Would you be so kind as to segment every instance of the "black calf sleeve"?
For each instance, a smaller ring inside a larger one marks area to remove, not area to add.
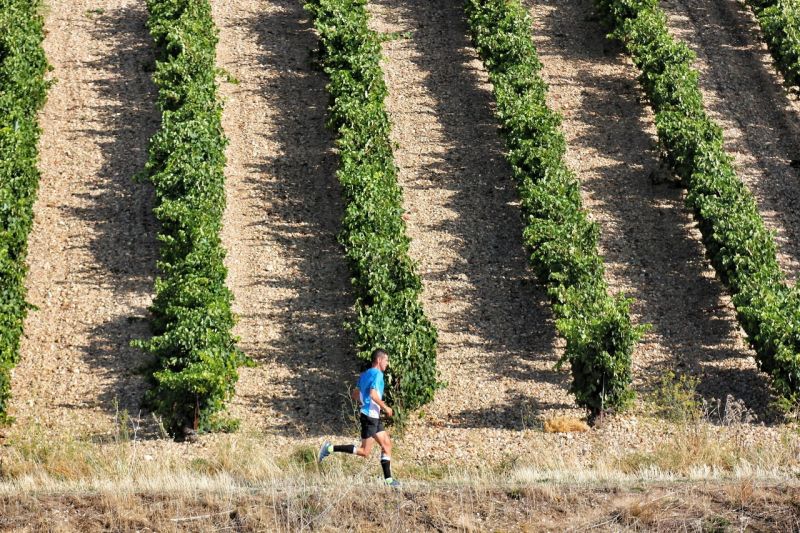
[[[390,460],[388,459],[382,458],[381,460],[381,464],[385,478],[388,479],[392,477],[391,473]]]
[[[352,444],[348,444],[350,445],[335,445],[334,448],[334,452],[348,453],[351,454],[355,453],[356,446]]]

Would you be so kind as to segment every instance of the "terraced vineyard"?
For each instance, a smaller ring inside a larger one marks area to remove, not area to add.
[[[208,447],[232,442],[219,429],[252,437],[278,458],[331,437],[350,440],[354,434],[348,389],[372,348],[386,347],[393,361],[387,380],[390,402],[401,407],[396,468],[409,476],[438,469],[508,466],[570,472],[602,463],[624,472],[630,458],[657,454],[674,422],[652,412],[687,405],[712,442],[733,439],[742,450],[789,449],[774,466],[785,476],[798,468],[794,415],[800,394],[800,269],[798,47],[797,2],[706,2],[699,0],[312,0],[213,0],[72,0],[60,3],[0,0],[0,56],[0,414],[9,434],[108,442],[133,423],[138,454],[208,461]],[[578,434],[541,431],[556,416],[587,420],[597,426]],[[198,431],[200,446],[173,442]]]

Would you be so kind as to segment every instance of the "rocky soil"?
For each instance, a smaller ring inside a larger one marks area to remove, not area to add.
[[[152,298],[156,253],[156,224],[152,212],[152,187],[133,181],[133,176],[144,167],[148,138],[154,133],[160,120],[155,105],[155,89],[150,79],[154,64],[150,41],[145,27],[146,11],[142,3],[131,0],[72,0],[68,2],[49,2],[45,14],[45,48],[55,81],[39,119],[43,132],[40,144],[42,176],[29,248],[28,300],[38,308],[29,313],[21,349],[21,362],[13,374],[11,414],[22,424],[37,423],[56,432],[102,433],[113,427],[116,405],[137,414],[145,383],[139,370],[146,362],[143,353],[129,346],[130,339],[147,336],[146,309]]]
[[[248,428],[287,442],[306,436],[320,437],[331,432],[341,432],[344,398],[357,370],[352,337],[342,327],[351,316],[353,299],[346,262],[336,238],[343,209],[337,178],[333,141],[324,124],[327,100],[324,76],[310,68],[310,51],[316,46],[316,38],[299,1],[277,0],[265,4],[254,0],[213,2],[215,20],[220,30],[218,60],[239,82],[222,86],[226,103],[222,122],[230,141],[226,171],[228,206],[224,221],[223,245],[228,249],[229,285],[234,293],[241,347],[259,364],[255,369],[243,369],[232,409]]]
[[[404,190],[412,257],[417,260],[425,289],[423,300],[424,308],[439,331],[438,367],[448,385],[424,411],[426,416],[411,433],[411,438],[465,444],[473,440],[468,434],[478,428],[488,433],[481,442],[511,439],[539,413],[569,413],[573,411],[567,392],[568,376],[552,369],[561,353],[545,294],[532,277],[522,243],[522,228],[515,193],[492,111],[490,89],[480,61],[469,44],[460,2],[394,1],[371,2],[374,29],[381,32],[411,32],[410,36],[385,43],[384,71],[390,95],[386,105],[392,121],[400,183]]]

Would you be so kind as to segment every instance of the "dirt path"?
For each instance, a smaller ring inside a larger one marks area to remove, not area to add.
[[[779,251],[779,262],[792,281],[796,281],[800,268],[800,185],[800,170],[790,167],[790,161],[800,159],[800,103],[795,95],[789,96],[781,85],[782,81],[761,38],[757,23],[747,7],[734,0],[712,2],[693,0],[665,0],[661,6],[667,11],[671,33],[686,43],[698,54],[695,66],[700,72],[700,83],[707,109],[714,120],[724,128],[727,153],[734,156],[737,173],[755,195],[767,227],[776,232]]]
[[[532,276],[522,244],[522,227],[510,170],[503,158],[503,148],[491,110],[491,96],[485,72],[467,38],[462,6],[459,1],[427,2],[422,0],[380,1],[370,3],[373,29],[383,32],[412,32],[411,36],[386,42],[383,66],[389,91],[387,107],[392,121],[400,183],[404,190],[412,257],[417,260],[425,288],[422,304],[439,331],[438,367],[448,386],[439,392],[434,402],[424,409],[428,426],[416,428],[428,441],[437,434],[451,442],[463,440],[518,439],[520,429],[531,426],[540,415],[572,411],[573,403],[567,394],[568,376],[552,370],[560,351],[546,297]]]
[[[40,145],[42,178],[29,250],[29,301],[39,308],[28,315],[21,351],[21,363],[14,372],[12,413],[21,422],[35,421],[60,432],[68,428],[88,434],[106,432],[113,420],[115,398],[135,415],[138,410],[144,382],[136,371],[144,363],[142,352],[129,347],[129,340],[147,335],[146,308],[151,302],[155,261],[155,223],[151,214],[152,194],[149,185],[133,183],[132,176],[144,167],[148,139],[158,125],[154,88],[150,80],[153,60],[145,23],[146,13],[142,3],[131,0],[75,0],[47,4],[45,49],[56,79],[41,117],[43,134]]]
[[[649,322],[654,326],[634,355],[634,373],[639,390],[667,370],[696,374],[700,380],[700,391],[709,400],[732,394],[763,416],[769,400],[765,380],[756,369],[752,353],[744,343],[727,294],[704,255],[700,234],[683,204],[683,193],[658,169],[657,146],[652,114],[644,101],[635,79],[636,70],[620,49],[605,38],[606,29],[598,22],[590,0],[527,1],[534,23],[534,38],[544,66],[543,75],[550,86],[550,104],[563,113],[568,163],[582,182],[585,205],[601,227],[601,252],[605,257],[612,291],[623,291],[637,300],[633,309],[637,322]]]
[[[357,369],[352,338],[341,325],[351,318],[353,302],[343,251],[336,241],[343,209],[335,173],[337,161],[332,151],[333,139],[324,126],[327,100],[324,75],[310,69],[309,56],[317,41],[300,3],[293,0],[233,0],[213,3],[215,21],[220,31],[217,62],[240,82],[221,86],[226,100],[222,123],[230,140],[226,178],[228,205],[224,220],[223,242],[228,252],[229,284],[235,295],[235,312],[241,317],[236,332],[241,338],[241,347],[258,362],[258,368],[242,369],[232,411],[243,421],[245,429],[265,431],[275,438],[312,437],[342,431],[342,408],[347,388]]]

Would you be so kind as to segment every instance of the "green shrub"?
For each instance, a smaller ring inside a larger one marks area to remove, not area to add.
[[[772,54],[778,69],[783,73],[786,83],[795,87],[800,86],[800,0],[747,0],[757,18],[767,44]]]
[[[220,239],[221,219],[225,205],[224,175],[226,139],[221,126],[221,105],[217,93],[215,58],[217,36],[207,0],[148,0],[148,26],[156,45],[157,59],[154,79],[159,91],[158,102],[162,112],[162,126],[151,140],[146,171],[155,188],[157,206],[154,211],[161,224],[159,274],[156,283],[156,296],[151,307],[153,338],[133,343],[156,357],[155,388],[147,395],[154,408],[162,414],[171,432],[188,426],[202,431],[234,428],[236,424],[219,417],[225,401],[231,397],[238,377],[237,367],[250,362],[236,346],[232,331],[234,319],[231,309],[232,294],[225,284],[227,271],[223,263],[225,254]]]
[[[44,105],[48,84],[43,77],[49,68],[41,45],[43,38],[43,22],[38,13],[40,3],[35,0],[0,0],[0,424],[10,422],[7,412],[11,391],[11,370],[18,363],[20,338],[22,334],[24,321],[30,306],[25,299],[25,289],[27,242],[33,219],[33,208],[40,176],[37,166],[40,129],[37,120],[37,111]]]
[[[546,287],[552,301],[558,331],[567,341],[565,353],[558,365],[569,360],[573,378],[570,389],[580,406],[588,408],[595,415],[606,409],[623,409],[633,397],[631,389],[631,354],[645,328],[632,326],[629,311],[630,300],[621,295],[611,297],[603,277],[604,269],[597,247],[598,227],[590,221],[582,207],[578,181],[565,164],[566,143],[560,129],[561,117],[546,106],[547,86],[539,74],[541,67],[531,36],[531,21],[517,0],[467,0],[466,7],[472,38],[488,70],[497,103],[497,113],[509,152],[508,157],[521,201],[525,226],[524,239],[531,252],[531,262],[538,277]]]
[[[367,362],[373,349],[385,348],[391,356],[391,366],[386,377],[387,395],[401,411],[414,409],[432,400],[436,389],[442,384],[437,380],[436,361],[437,332],[425,315],[419,300],[422,284],[408,255],[409,241],[402,217],[402,192],[397,182],[390,137],[390,122],[384,106],[386,88],[379,63],[381,55],[381,38],[367,27],[366,0],[313,0],[304,7],[313,17],[320,41],[321,64],[330,81],[327,87],[331,100],[328,126],[338,132],[336,143],[339,150],[340,163],[337,174],[346,204],[340,237],[353,274],[352,282],[357,295],[355,329],[359,357]]]
[[[688,190],[686,203],[698,220],[708,255],[718,275],[730,290],[738,319],[756,353],[759,367],[771,375],[774,389],[791,403],[796,403],[800,396],[800,297],[796,288],[788,286],[777,261],[773,235],[765,228],[752,195],[734,172],[731,157],[724,152],[722,130],[706,114],[698,84],[698,73],[690,66],[695,57],[685,44],[678,42],[668,34],[665,14],[657,7],[657,0],[595,0],[613,29],[612,36],[622,41],[641,72],[639,79],[654,109],[657,132],[670,164]]]
[[[702,400],[697,390],[700,380],[696,377],[684,374],[677,376],[674,372],[670,371],[661,376],[656,387],[647,397],[650,410],[656,415],[670,421],[679,422],[698,421],[705,415]]]

